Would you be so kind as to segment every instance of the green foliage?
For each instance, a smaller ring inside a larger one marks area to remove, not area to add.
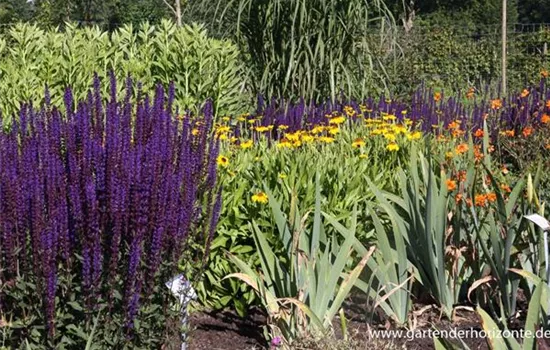
[[[446,89],[451,91],[457,89],[465,90],[472,86],[479,86],[498,77],[499,57],[496,52],[496,48],[490,37],[477,40],[461,37],[451,29],[433,29],[429,28],[419,29],[403,36],[402,44],[404,59],[398,63],[403,70],[403,87],[407,87],[412,90],[422,82],[439,89]]]
[[[236,36],[248,53],[253,78],[251,82],[257,92],[264,93],[268,96],[281,96],[294,98],[303,97],[307,100],[331,97],[334,101],[337,94],[342,90],[349,96],[364,97],[368,87],[376,80],[376,86],[384,86],[384,67],[380,67],[380,59],[374,54],[376,45],[387,47],[393,44],[392,34],[395,27],[390,11],[386,8],[384,2],[379,0],[368,2],[361,0],[346,1],[334,0],[325,1],[319,0],[286,0],[268,1],[246,0],[232,0],[225,6],[222,17],[222,23],[233,20],[237,20],[237,31]],[[367,40],[367,35],[374,30],[385,40],[373,41]]]
[[[59,276],[58,283],[60,289],[56,298],[56,318],[55,322],[56,332],[53,338],[46,340],[43,318],[45,317],[41,293],[37,292],[37,280],[30,277],[21,277],[0,286],[4,294],[2,302],[17,306],[17,313],[4,314],[0,313],[0,347],[5,346],[20,346],[25,345],[24,349],[38,350],[55,348],[60,349],[111,349],[116,347],[122,349],[146,349],[159,348],[164,344],[179,344],[179,320],[181,316],[179,311],[167,306],[175,303],[175,299],[164,285],[158,284],[154,287],[153,298],[142,301],[143,305],[139,311],[139,321],[135,323],[134,333],[130,335],[124,331],[125,327],[124,301],[121,292],[125,289],[121,280],[108,287],[114,290],[112,301],[102,300],[93,300],[95,306],[93,314],[86,312],[87,306],[80,304],[81,291],[77,277],[65,272]]]
[[[368,180],[383,190],[393,191],[397,185],[396,169],[407,164],[408,146],[413,142],[406,142],[398,152],[389,152],[385,150],[386,140],[368,138],[367,131],[342,130],[342,140],[330,145],[305,145],[299,149],[279,149],[265,141],[259,141],[250,149],[243,150],[233,147],[222,149],[222,153],[229,158],[229,167],[220,169],[220,180],[226,189],[223,194],[223,207],[218,226],[217,235],[212,244],[208,269],[205,272],[205,279],[196,286],[199,299],[204,305],[217,309],[228,307],[235,308],[241,315],[245,313],[248,306],[259,302],[252,291],[230,280],[219,281],[234,270],[222,253],[225,249],[252,266],[259,266],[260,262],[254,247],[252,232],[247,225],[253,219],[263,231],[275,231],[275,225],[267,206],[251,201],[251,196],[262,189],[261,184],[265,183],[280,201],[285,212],[290,211],[293,198],[304,207],[312,207],[315,202],[315,175],[322,163],[321,191],[324,209],[339,220],[350,218],[350,208],[357,204],[361,208],[367,200],[375,198],[369,187]],[[364,244],[373,241],[375,233],[372,229],[372,221],[369,213],[360,210],[358,220],[357,237]],[[355,149],[350,145],[357,137],[362,137],[367,141],[362,150]],[[339,237],[339,233],[328,226],[328,235]]]
[[[476,311],[480,317],[483,328],[487,336],[486,339],[488,347],[495,350],[503,350],[507,349],[514,350],[525,350],[538,349],[539,347],[536,336],[549,329],[545,326],[549,307],[548,299],[549,289],[545,282],[523,270],[512,270],[510,271],[524,277],[534,283],[534,289],[532,297],[529,302],[524,328],[521,331],[524,337],[521,343],[515,339],[506,324],[498,320],[493,319],[483,308],[478,307]],[[446,340],[434,338],[435,345],[437,350],[465,349],[470,349],[467,345],[462,342],[461,347]]]
[[[95,71],[106,82],[110,70],[114,70],[116,77],[122,82],[128,75],[142,83],[145,91],[153,88],[156,81],[167,85],[171,81],[175,81],[177,106],[181,109],[193,108],[208,98],[213,98],[216,113],[236,113],[243,108],[247,97],[242,88],[242,66],[237,48],[229,41],[211,39],[200,25],[186,26],[180,29],[170,22],[164,21],[158,26],[144,24],[138,28],[128,25],[110,34],[95,27],[80,29],[68,24],[64,32],[43,30],[34,25],[22,24],[16,25],[7,33],[0,36],[0,109],[4,116],[4,120],[17,110],[21,101],[42,102],[45,85],[50,91],[54,105],[60,107],[66,86],[71,86],[76,99],[85,99]]]
[[[322,222],[319,180],[316,180],[316,197],[312,229],[308,230],[305,225],[308,213],[302,216],[297,206],[292,208],[289,216],[283,215],[280,205],[273,197],[270,191],[266,189],[277,228],[276,243],[283,248],[276,255],[268,240],[268,235],[260,230],[256,223],[252,222],[255,244],[261,263],[261,272],[254,271],[249,265],[233,255],[228,256],[241,272],[226,276],[236,278],[252,287],[258,295],[269,316],[270,337],[283,336],[286,345],[292,344],[293,340],[312,334],[324,333],[332,329],[332,321],[373,252],[373,247],[361,258],[360,262],[351,267],[349,275],[343,276],[351,256],[356,236],[357,210],[352,211],[351,228],[339,230],[344,237],[343,243],[339,244],[335,238],[327,237]]]

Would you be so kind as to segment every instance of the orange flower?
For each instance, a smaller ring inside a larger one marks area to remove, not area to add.
[[[484,136],[484,133],[482,129],[477,129],[474,134],[474,135],[476,138],[480,138]]]
[[[524,137],[527,137],[531,135],[533,131],[533,128],[531,127],[527,127],[523,129],[522,133]]]
[[[466,203],[468,207],[472,207],[472,200],[471,198],[467,198],[466,201]]]
[[[549,108],[550,108],[550,100],[547,100],[546,103],[546,107]]]
[[[521,97],[524,98],[528,96],[529,96],[529,91],[528,89],[524,89],[521,94]]]
[[[457,182],[451,179],[447,179],[446,182],[447,187],[448,191],[454,191],[457,187]]]
[[[492,192],[488,194],[487,193],[486,197],[488,201],[492,203],[496,201],[497,199],[497,195],[494,193]]]
[[[515,135],[515,130],[507,130],[500,132],[500,136],[501,135],[508,137],[514,137]]]
[[[463,198],[463,195],[461,194],[457,194],[455,198],[455,201],[457,204],[461,202]]]
[[[460,137],[460,136],[464,135],[465,132],[462,130],[458,129],[454,129],[451,133],[452,136],[456,138]]]
[[[462,170],[460,171],[458,171],[457,178],[460,182],[462,182],[466,181],[467,174],[466,171]]]
[[[475,88],[471,87],[470,89],[469,87],[467,94],[466,92],[466,97],[469,99],[473,98],[475,93]]]
[[[474,157],[476,161],[479,161],[484,158],[482,157],[484,156],[482,152],[481,151],[481,146],[477,145],[479,146],[475,146],[474,151]]]
[[[476,206],[485,207],[487,203],[487,195],[481,194],[477,194],[474,199],[475,203]]]
[[[505,165],[504,165],[501,170],[502,174],[506,175],[510,172],[509,171]]]
[[[439,102],[441,98],[441,94],[440,92],[436,92],[434,95],[434,100],[435,102]]]
[[[500,186],[501,190],[506,191],[504,192],[510,193],[512,191],[510,187],[510,186],[507,185],[503,183]]]
[[[469,147],[466,143],[462,143],[456,147],[456,153],[461,154],[462,154],[468,151]]]
[[[549,74],[547,70],[543,69],[542,71],[541,69],[541,77],[546,78],[547,78]]]
[[[498,109],[502,107],[502,101],[499,99],[495,99],[491,101],[491,108],[494,109]]]
[[[458,121],[454,121],[450,123],[449,124],[447,128],[450,129],[458,129],[460,127],[460,123]]]
[[[541,118],[541,122],[544,124],[546,124],[550,123],[550,115],[546,114],[547,113],[544,113]]]

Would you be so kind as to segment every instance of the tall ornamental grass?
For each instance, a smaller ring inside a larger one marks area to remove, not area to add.
[[[9,131],[0,132],[0,301],[1,345],[9,347],[27,343],[36,348],[84,348],[83,342],[93,337],[93,343],[101,348],[158,348],[166,342],[172,326],[177,325],[177,314],[170,306],[174,301],[164,284],[188,261],[199,270],[214,233],[220,210],[220,195],[216,188],[218,144],[211,135],[213,120],[212,102],[207,102],[200,117],[174,114],[174,86],[167,93],[159,84],[152,99],[137,90],[137,102],[132,102],[133,85],[129,77],[125,84],[126,98],[118,101],[116,79],[111,75],[110,100],[104,104],[97,75],[93,90],[84,101],[75,101],[69,88],[64,96],[66,114],[51,106],[48,92],[41,110],[25,104]]]
[[[217,1],[221,19],[220,25],[225,27],[227,23],[236,23],[236,38],[244,47],[243,51],[248,53],[253,79],[251,83],[256,90],[271,96],[296,98],[303,97],[309,100],[331,97],[333,102],[341,90],[348,96],[361,98],[374,89],[385,90],[388,78],[383,61],[386,56],[392,56],[396,54],[395,34],[396,28],[395,21],[390,11],[382,0],[369,1],[363,0],[282,0],[270,1],[248,0]],[[211,0],[202,0],[203,3],[211,3]]]

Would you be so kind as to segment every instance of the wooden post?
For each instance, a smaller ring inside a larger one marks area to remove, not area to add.
[[[502,86],[501,93],[504,98],[507,94],[507,0],[502,0],[502,50],[501,55],[502,60],[501,64],[502,74],[501,78],[502,80]]]

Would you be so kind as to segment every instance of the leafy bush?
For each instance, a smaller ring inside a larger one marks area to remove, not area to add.
[[[87,101],[74,101],[71,89],[65,92],[65,115],[50,105],[47,93],[45,106],[39,111],[26,104],[10,130],[0,133],[0,193],[1,199],[0,238],[0,320],[4,333],[4,347],[28,343],[34,348],[83,348],[87,336],[95,336],[93,345],[100,348],[159,348],[169,335],[177,342],[177,312],[170,307],[174,301],[164,284],[181,269],[183,263],[190,267],[185,273],[188,279],[202,267],[214,234],[221,205],[221,194],[216,193],[218,143],[211,137],[213,110],[210,102],[204,106],[204,118],[197,120],[189,114],[176,119],[173,113],[173,85],[167,95],[159,85],[153,100],[139,92],[136,104],[131,103],[132,81],[127,79],[125,100],[117,101],[116,82],[112,76],[110,101],[104,105],[97,76],[94,90]]]
[[[465,94],[468,89],[475,88],[479,91],[484,91],[489,86],[498,90],[501,78],[501,59],[500,32],[490,27],[483,29],[467,28],[445,25],[420,23],[409,32],[401,33],[396,39],[401,51],[400,59],[393,66],[386,63],[389,68],[389,81],[390,91],[400,94],[408,94],[422,84],[444,91]],[[542,72],[548,71],[550,63],[548,55],[544,54],[544,47],[549,38],[549,30],[544,28],[537,31],[516,32],[513,28],[509,28],[508,45],[508,88],[518,90],[529,84],[536,84]]]
[[[248,98],[243,91],[242,68],[237,47],[228,40],[216,40],[208,37],[206,30],[197,25],[178,28],[169,21],[163,21],[158,27],[145,23],[138,28],[127,25],[111,33],[102,31],[97,26],[80,29],[68,24],[63,31],[45,31],[34,25],[18,24],[0,37],[0,108],[5,118],[18,110],[19,101],[42,101],[45,84],[50,88],[53,105],[62,106],[63,91],[70,85],[77,100],[85,100],[92,74],[96,72],[105,79],[112,69],[119,80],[131,75],[143,84],[143,89],[153,91],[156,83],[169,84],[172,80],[176,86],[176,104],[181,109],[194,107],[209,98],[213,100],[215,113],[235,113],[246,107],[243,102]]]

